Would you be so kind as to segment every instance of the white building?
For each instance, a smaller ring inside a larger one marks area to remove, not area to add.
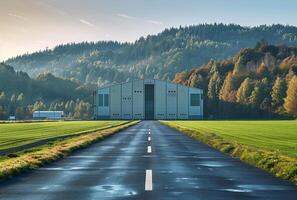
[[[59,120],[64,118],[64,112],[62,111],[34,111],[33,114],[33,119],[44,119]]]
[[[203,119],[203,90],[158,80],[146,79],[144,80],[135,80],[128,82],[109,86],[101,88],[94,92],[94,115],[95,119]]]

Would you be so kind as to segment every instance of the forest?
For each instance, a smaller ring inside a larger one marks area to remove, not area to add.
[[[218,61],[212,60],[206,64],[195,68],[189,71],[184,71],[176,74],[174,82],[194,87],[202,88],[204,91],[205,114],[207,119],[252,119],[293,118],[297,116],[297,47],[291,47],[283,45],[270,45],[265,41],[261,41],[253,48],[243,48],[232,58]]]
[[[19,118],[28,118],[34,110],[44,109],[53,110],[64,110],[68,118],[91,118],[92,112],[92,91],[97,86],[102,86],[106,84],[124,82],[136,78],[153,78],[170,81],[204,89],[205,115],[207,119],[248,118],[290,118],[297,115],[296,85],[297,63],[297,33],[297,27],[280,25],[245,27],[233,24],[203,24],[193,26],[174,28],[169,28],[158,34],[140,38],[132,43],[124,43],[109,41],[75,43],[58,45],[54,48],[19,56],[9,59],[0,65],[0,118],[5,119],[10,115],[14,114]]]
[[[293,26],[275,25],[268,26],[264,25],[255,27],[245,27],[233,24],[199,24],[201,25],[173,28],[169,28],[158,34],[140,38],[132,43],[122,43],[111,41],[89,42],[85,42],[77,44],[62,44],[52,49],[48,49],[31,54],[27,54],[8,59],[5,63],[12,66],[18,71],[25,71],[32,77],[36,78],[42,73],[47,72],[59,77],[78,80],[83,83],[102,85],[110,83],[117,83],[129,80],[135,78],[155,78],[165,80],[172,80],[177,72],[193,68],[207,62],[211,59],[219,60],[229,58],[242,48],[253,48],[257,42],[263,38],[271,44],[276,44],[297,45],[297,28]]]
[[[90,86],[86,86],[78,82],[65,79],[58,78],[50,74],[40,74],[36,79],[31,79],[27,73],[23,72],[16,72],[13,67],[4,64],[0,64],[0,120],[6,120],[10,115],[14,115],[19,119],[28,119],[32,118],[32,112],[36,110],[61,110],[66,113],[66,117],[80,119],[89,119],[92,115],[91,103],[92,99],[92,92],[93,88]]]

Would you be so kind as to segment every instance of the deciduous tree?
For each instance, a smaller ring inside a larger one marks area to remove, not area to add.
[[[230,73],[228,73],[225,79],[222,87],[219,94],[219,99],[226,102],[235,102],[236,100],[234,86],[233,79],[233,75],[230,71]]]
[[[252,89],[252,84],[250,78],[246,78],[241,84],[237,92],[236,97],[236,102],[243,104],[248,104],[249,102],[249,96],[251,95]]]

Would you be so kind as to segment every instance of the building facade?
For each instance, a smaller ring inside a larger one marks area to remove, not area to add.
[[[122,119],[126,120],[135,119],[148,120],[171,119],[203,119],[203,90],[196,88],[188,87],[163,81],[151,79],[139,79],[128,82],[109,86],[101,88],[94,92],[94,119]]]
[[[64,118],[64,112],[62,111],[34,111],[33,114],[33,119],[45,119],[56,120],[60,120]]]

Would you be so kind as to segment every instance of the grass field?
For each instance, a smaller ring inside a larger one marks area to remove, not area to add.
[[[85,148],[96,142],[100,141],[124,129],[134,125],[140,121],[131,121],[126,123],[122,123],[119,121],[111,121],[105,122],[101,121],[93,122],[55,122],[56,126],[59,125],[63,126],[65,130],[73,132],[83,128],[85,130],[89,129],[91,131],[86,134],[79,135],[76,137],[69,137],[62,140],[55,140],[54,142],[45,144],[37,147],[30,148],[25,151],[21,151],[10,154],[11,156],[6,156],[0,157],[0,182],[4,180],[20,174],[29,170],[35,169],[65,157],[69,155],[73,152],[77,150]],[[38,126],[48,125],[49,122],[43,123]],[[110,127],[106,129],[97,129],[99,127]],[[90,128],[96,128],[97,131],[92,131]],[[69,127],[74,128],[70,130]],[[112,127],[109,126],[116,125]]]
[[[0,150],[21,146],[27,144],[41,140],[55,137],[62,136],[77,134],[88,131],[96,130],[101,128],[105,128],[124,123],[124,121],[60,121],[56,122],[47,122],[25,123],[12,123],[0,124]]]
[[[202,133],[213,133],[222,137],[226,141],[234,142],[238,143],[252,147],[261,148],[271,150],[279,150],[283,154],[291,156],[297,157],[297,120],[290,120],[286,121],[166,121],[166,123],[179,125],[180,126],[196,130]]]

